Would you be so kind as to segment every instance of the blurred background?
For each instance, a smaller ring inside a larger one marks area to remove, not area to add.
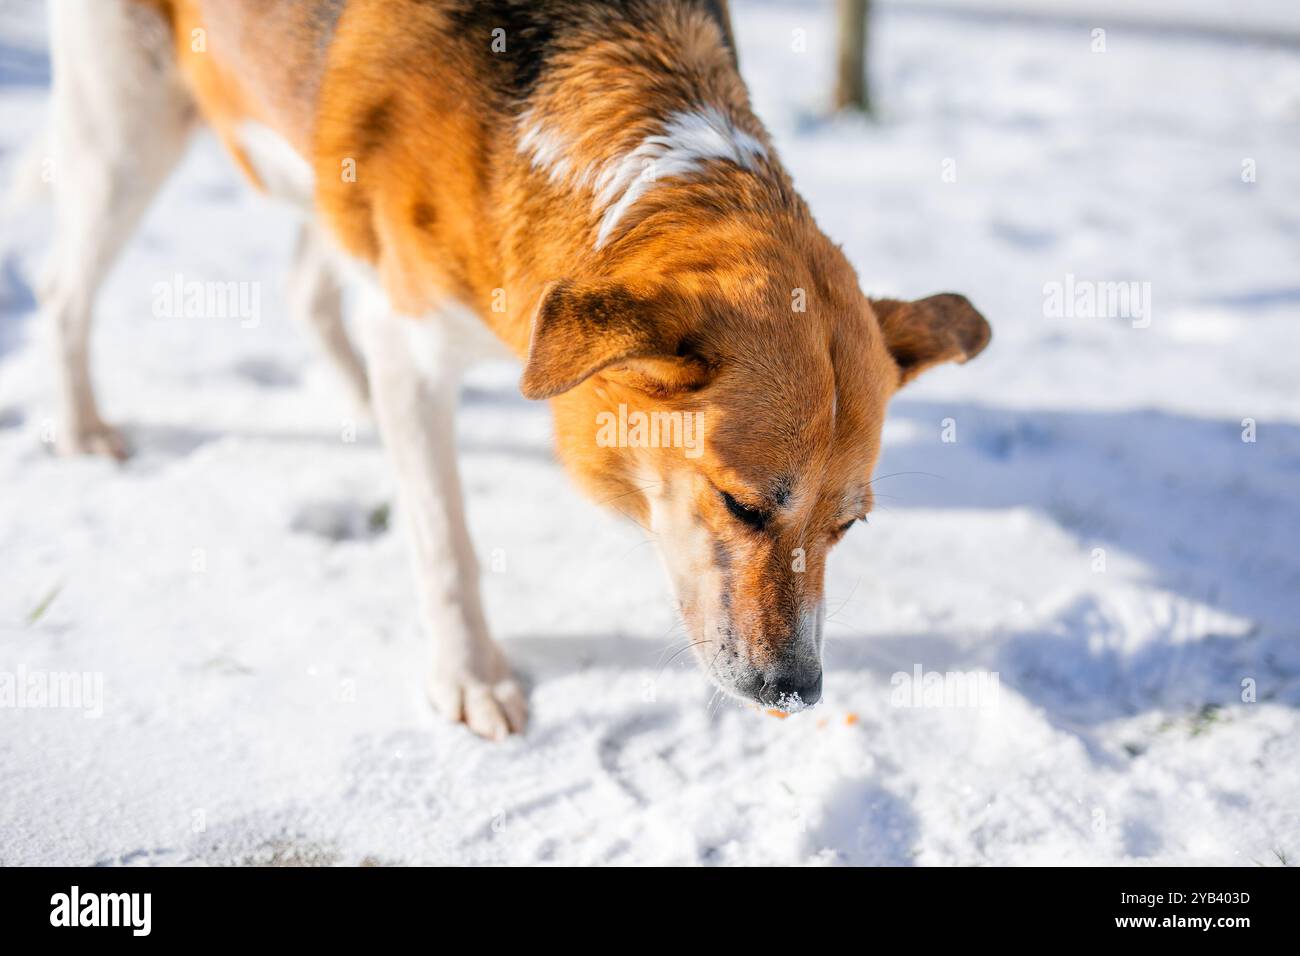
[[[1300,8],[1288,0],[870,0],[732,0],[740,63],[756,108],[824,230],[843,245],[869,294],[915,297],[949,289],[969,295],[995,328],[993,346],[970,365],[933,371],[892,404],[876,511],[831,557],[825,703],[783,722],[717,700],[680,648],[669,592],[640,532],[578,497],[551,458],[547,410],[519,398],[511,365],[477,371],[463,399],[461,457],[491,623],[534,687],[528,739],[491,748],[430,715],[413,678],[427,665],[399,535],[389,530],[392,481],[376,440],[304,333],[284,317],[284,273],[295,231],[294,213],[255,197],[208,134],[198,138],[100,294],[95,343],[100,402],[138,448],[129,464],[54,459],[40,438],[53,407],[32,292],[49,239],[48,209],[7,210],[0,243],[0,671],[102,674],[103,714],[0,707],[0,863],[256,863],[543,862],[1000,864],[1017,863],[1290,864],[1300,853]],[[42,2],[0,0],[0,179],[43,127],[49,78]],[[263,317],[255,329],[230,319],[155,317],[153,288],[176,277],[256,283]],[[978,706],[914,706],[894,693],[917,673],[994,674],[998,693]],[[1086,303],[1115,282],[1137,296],[1125,308]]]

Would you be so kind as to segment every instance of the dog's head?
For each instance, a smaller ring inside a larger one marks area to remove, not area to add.
[[[529,398],[555,398],[557,440],[563,459],[593,496],[635,518],[652,533],[669,571],[697,658],[720,687],[736,696],[786,711],[812,704],[821,696],[824,567],[831,548],[873,507],[872,481],[887,402],[898,388],[935,363],[969,360],[989,343],[990,327],[964,297],[947,293],[912,302],[866,299],[850,267],[836,259],[816,269],[754,284],[680,280],[648,284],[626,279],[567,280],[549,287],[538,307],[521,388]]]

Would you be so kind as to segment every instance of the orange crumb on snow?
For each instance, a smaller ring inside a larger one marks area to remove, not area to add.
[[[775,708],[761,708],[754,705],[750,706],[756,711],[760,711],[769,716],[783,720],[791,716],[791,712],[786,711]],[[853,726],[859,722],[860,718],[856,712],[847,712],[844,717],[844,725]],[[816,725],[817,729],[825,729],[830,723],[830,717],[822,717],[817,720]]]

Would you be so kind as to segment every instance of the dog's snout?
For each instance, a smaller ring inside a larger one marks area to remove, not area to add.
[[[721,648],[713,655],[697,650],[697,655],[717,685],[733,697],[757,703],[761,707],[790,713],[799,711],[820,702],[823,690],[823,674],[820,606],[796,616],[796,620],[753,622],[748,627],[729,624],[717,630]]]
[[[812,667],[784,667],[765,676],[757,692],[757,700],[766,706],[784,710],[794,710],[810,706],[818,702],[821,696],[823,675],[820,666]]]

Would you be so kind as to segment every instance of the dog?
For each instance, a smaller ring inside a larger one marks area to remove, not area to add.
[[[973,358],[990,342],[990,326],[962,295],[942,294],[914,301],[867,298],[843,252],[820,231],[747,101],[725,1],[679,0],[53,0],[50,155],[55,172],[56,254],[42,307],[53,338],[58,386],[57,442],[62,452],[125,456],[127,443],[101,416],[92,391],[87,342],[95,291],[198,124],[210,125],[248,179],[265,192],[299,205],[306,214],[293,270],[292,310],[312,326],[358,400],[369,404],[395,469],[422,620],[435,645],[427,695],[438,710],[488,739],[524,731],[527,700],[486,623],[454,454],[453,421],[462,369],[478,359],[504,354],[522,361],[521,394],[552,403],[558,457],[583,489],[639,522],[656,540],[699,663],[729,695],[784,712],[815,704],[822,693],[823,570],[832,547],[873,508],[871,481],[889,397],[930,366]],[[341,289],[354,282],[382,305],[365,316],[358,350],[342,322]],[[698,443],[673,440],[680,421],[699,423]]]

